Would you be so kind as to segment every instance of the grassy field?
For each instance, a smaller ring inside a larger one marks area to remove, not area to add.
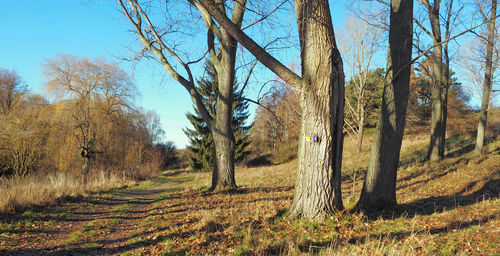
[[[279,165],[254,168],[236,168],[236,179],[240,188],[234,192],[206,192],[210,177],[209,173],[194,173],[184,169],[165,171],[157,178],[129,188],[91,195],[75,202],[67,201],[54,206],[32,208],[18,214],[3,216],[0,226],[0,254],[14,255],[54,253],[64,255],[70,254],[137,255],[500,255],[500,138],[490,135],[486,154],[477,158],[472,155],[473,139],[454,137],[447,139],[447,157],[438,163],[424,162],[428,137],[417,133],[406,135],[403,146],[397,186],[398,207],[393,210],[370,215],[351,211],[360,193],[371,139],[368,135],[361,155],[354,154],[354,139],[345,138],[345,148],[342,186],[344,204],[348,209],[323,222],[287,219],[287,210],[291,203],[297,161]]]

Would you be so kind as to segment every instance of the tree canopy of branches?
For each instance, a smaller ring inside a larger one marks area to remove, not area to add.
[[[8,115],[0,115],[0,167],[2,172],[10,171],[17,176],[23,176],[43,168],[44,163],[49,156],[45,149],[48,145],[52,145],[57,131],[54,124],[54,115],[51,110],[46,101],[38,102],[36,98],[32,100],[28,97],[21,102],[16,103],[24,105],[23,107],[10,111]]]
[[[361,151],[367,108],[367,103],[365,98],[365,94],[367,89],[370,70],[373,65],[373,59],[379,48],[380,37],[382,33],[382,29],[370,25],[356,17],[351,15],[346,20],[344,29],[340,34],[339,46],[344,58],[344,62],[348,68],[346,69],[349,79],[349,94],[350,98],[346,98],[347,104],[347,113],[351,116],[353,121],[350,126],[355,129],[358,139],[357,154]],[[354,97],[357,102],[350,102]]]
[[[218,76],[218,92],[221,96],[217,98],[217,116],[211,115],[204,105],[202,97],[198,91],[190,65],[198,61],[187,61],[182,58],[181,54],[176,48],[177,42],[171,38],[173,33],[183,33],[177,30],[180,21],[175,19],[183,16],[178,13],[172,15],[179,15],[171,19],[169,8],[172,3],[167,1],[164,6],[157,7],[165,9],[164,15],[160,20],[169,22],[165,26],[155,23],[154,15],[147,11],[157,8],[150,8],[153,2],[147,1],[128,0],[128,6],[122,0],[118,0],[123,12],[135,30],[137,36],[144,45],[142,53],[149,52],[154,54],[171,77],[184,87],[189,93],[193,102],[201,116],[211,131],[215,149],[215,163],[212,176],[211,190],[219,189],[233,189],[237,187],[234,176],[234,159],[235,139],[232,127],[233,99],[237,42],[224,27],[218,25],[212,18],[204,5],[197,1],[187,1],[190,6],[196,8],[205,24],[207,32],[207,51],[213,63]],[[239,29],[242,25],[246,4],[245,0],[232,1],[232,6],[226,6],[226,2],[217,0],[214,6],[220,13]],[[177,67],[173,62],[179,64]]]
[[[9,113],[16,104],[21,101],[21,97],[26,91],[26,86],[23,82],[21,78],[15,70],[0,69],[0,114],[4,115]]]
[[[50,95],[55,96],[51,102],[41,96],[27,91],[22,83],[10,88],[18,94],[11,94],[14,100],[8,112],[0,112],[0,174],[12,173],[17,176],[23,176],[28,174],[58,171],[68,171],[85,177],[89,170],[108,170],[119,171],[132,178],[145,178],[156,172],[167,156],[166,150],[154,145],[161,142],[163,131],[160,126],[158,116],[153,112],[147,112],[142,109],[134,107],[133,101],[136,91],[131,79],[117,64],[109,63],[102,59],[93,59],[61,54],[54,58],[47,60],[44,69],[47,82],[46,87]],[[18,75],[14,81],[22,81]]]
[[[120,114],[129,107],[134,94],[135,87],[128,75],[115,64],[106,63],[103,59],[94,60],[62,54],[55,58],[48,60],[44,67],[44,72],[48,81],[46,85],[48,92],[57,96],[59,100],[67,99],[65,103],[71,113],[75,139],[79,145],[79,151],[82,161],[84,170],[88,169],[91,162],[95,160],[96,154],[105,152],[105,135],[102,129],[113,125]]]
[[[252,141],[258,154],[265,155],[270,154],[274,163],[280,163],[291,159],[297,156],[297,150],[299,141],[300,129],[301,109],[299,96],[296,90],[289,86],[277,83],[271,90],[271,93],[264,97],[261,101],[262,106],[257,109],[254,124],[252,128]]]

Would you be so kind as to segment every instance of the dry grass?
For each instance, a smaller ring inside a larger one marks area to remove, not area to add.
[[[164,200],[157,203],[157,208],[166,210],[150,212],[153,217],[141,223],[145,227],[153,227],[158,240],[138,243],[142,248],[133,252],[141,254],[167,254],[266,255],[496,255],[500,250],[500,201],[499,197],[500,143],[498,139],[490,143],[491,153],[481,157],[473,157],[469,150],[472,140],[461,138],[450,138],[448,156],[440,163],[427,163],[422,158],[429,137],[424,134],[407,134],[403,142],[402,165],[399,171],[397,192],[399,208],[393,211],[368,215],[346,211],[324,222],[312,222],[305,220],[291,220],[287,218],[287,210],[291,204],[297,161],[280,165],[254,168],[238,168],[235,175],[240,189],[233,193],[208,193],[203,190],[209,180],[210,175],[185,172],[170,176],[171,181],[193,177],[190,181],[182,184],[183,190],[166,195]],[[347,207],[353,206],[359,196],[371,138],[367,136],[363,152],[354,160],[348,161],[353,155],[355,143],[346,138],[344,181],[342,185],[344,202]],[[137,233],[144,232],[139,227]]]
[[[136,176],[139,175],[142,179],[149,176],[144,173],[140,173],[132,176],[123,172],[119,172],[99,170],[100,171],[93,171],[84,179],[81,175],[65,172],[54,172],[42,175],[29,175],[24,177],[0,178],[0,213],[12,213],[17,212],[27,207],[35,205],[48,205],[56,203],[58,199],[71,198],[75,198],[88,195],[88,193],[106,191],[114,188],[132,185],[136,183]]]
[[[147,212],[148,217],[140,220],[131,234],[126,247],[117,247],[113,254],[141,255],[497,255],[500,251],[500,142],[497,136],[489,142],[487,155],[474,157],[470,151],[474,141],[469,138],[448,138],[447,143],[447,157],[442,161],[435,163],[427,163],[424,158],[428,141],[427,134],[407,133],[403,142],[400,168],[398,172],[397,195],[399,206],[395,210],[369,214],[348,211],[359,196],[367,163],[371,136],[367,136],[360,155],[354,154],[355,141],[345,138],[344,171],[342,186],[344,203],[349,209],[321,222],[287,218],[287,211],[291,204],[297,164],[296,160],[281,165],[253,168],[236,168],[236,179],[240,189],[233,192],[205,192],[210,180],[210,173],[194,173],[184,169],[167,171],[149,185],[165,184],[171,189],[157,199]],[[73,244],[82,250],[85,243]],[[79,208],[78,202],[69,207],[69,209]],[[8,234],[10,238],[14,236],[14,231]],[[88,250],[89,254],[100,252]],[[3,241],[0,235],[0,250]]]

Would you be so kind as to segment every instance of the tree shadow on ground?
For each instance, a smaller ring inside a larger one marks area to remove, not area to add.
[[[433,196],[421,199],[408,203],[398,205],[391,209],[385,209],[381,211],[365,212],[365,214],[369,219],[374,220],[380,218],[387,219],[391,219],[399,217],[406,217],[411,218],[417,215],[431,215],[435,213],[452,210],[458,207],[472,205],[481,201],[486,200],[496,199],[500,198],[500,178],[494,178],[488,177],[484,181],[488,180],[480,189],[467,195],[468,190],[475,186],[479,181],[473,181],[468,184],[460,191],[452,195],[440,196]],[[493,176],[497,176],[500,172],[499,170]]]
[[[185,239],[191,236],[193,234],[188,231],[179,233],[175,233],[167,235],[153,235],[167,230],[166,228],[153,231],[146,231],[134,234],[125,238],[113,239],[105,239],[92,242],[94,244],[99,244],[98,248],[80,248],[88,243],[86,241],[69,243],[59,246],[43,248],[44,249],[24,249],[0,250],[0,255],[81,255],[113,255],[125,253],[132,250],[149,246],[159,243],[168,239],[173,239],[178,238]],[[189,251],[182,249],[164,255],[184,255]],[[149,237],[151,235],[155,236],[143,240],[139,240],[135,242],[130,242],[137,238]],[[127,241],[125,245],[107,248],[105,246],[122,244]]]
[[[445,157],[450,158],[462,156],[471,152],[475,149],[476,138],[474,137],[469,138],[457,137],[451,137],[446,139],[445,146],[447,153]],[[484,146],[493,143],[497,138],[499,134],[486,135],[484,141]]]
[[[471,152],[475,149],[475,137],[467,138],[456,136],[452,137],[446,138],[445,143],[445,147],[446,151],[445,158],[453,158],[463,156]],[[404,168],[408,167],[413,164],[420,164],[424,163],[428,161],[428,143],[425,146],[412,152],[401,159],[399,163],[399,168]],[[486,146],[496,141],[500,134],[500,130],[492,134],[486,136],[485,138],[484,145]],[[499,148],[494,151],[500,150]]]
[[[382,219],[389,220],[401,217],[408,218],[412,218],[418,215],[430,215],[452,210],[459,207],[473,205],[484,200],[494,200],[500,198],[500,170],[489,177],[483,180],[473,181],[459,191],[452,195],[442,196],[433,196],[408,203],[399,205],[394,208],[376,212],[363,212],[371,222],[382,218]],[[341,239],[335,238],[328,241],[317,242],[309,240],[296,245],[297,249],[302,253],[309,253],[318,254],[322,250],[329,247],[334,249],[346,243],[353,244],[364,244],[368,239],[375,240],[386,240],[401,239],[409,236],[415,231],[406,231],[404,232],[388,232],[380,234],[374,234],[354,236]],[[460,221],[452,222],[443,227],[434,227],[424,231],[434,235],[446,233],[452,231],[463,230],[476,225],[484,224],[490,221],[498,218],[498,212],[487,216],[481,216],[473,218],[467,221]],[[263,250],[271,253],[284,250],[284,245],[276,245]],[[481,181],[487,181],[480,189],[471,193],[466,193]]]
[[[446,161],[446,168],[433,168],[435,169],[420,168],[419,170],[412,172],[406,176],[398,179],[397,182],[397,190],[417,185],[422,186],[428,183],[433,180],[441,178],[449,174],[457,171],[460,167],[468,164],[472,159],[470,158],[460,158],[450,161]],[[429,177],[422,180],[418,180],[412,181],[422,175],[428,175]],[[409,182],[405,184],[405,182]]]
[[[354,245],[362,245],[371,240],[383,241],[386,240],[399,240],[409,236],[415,233],[415,231],[407,231],[403,232],[393,232],[364,235],[356,235],[346,238],[337,238],[321,242],[316,242],[308,240],[297,245],[297,249],[302,253],[311,253],[315,255],[320,253],[320,251],[329,247],[335,249],[347,243]],[[469,221],[452,223],[443,227],[437,227],[424,231],[433,235],[446,233],[452,230],[454,231],[463,230],[473,226],[487,223],[492,220],[496,219],[498,215],[494,214],[480,218],[473,219]],[[272,251],[283,250],[283,245],[281,246],[273,246],[269,248]],[[267,255],[273,255],[272,253]]]

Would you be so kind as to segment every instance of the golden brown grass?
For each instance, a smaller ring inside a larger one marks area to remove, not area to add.
[[[397,195],[399,206],[394,210],[368,214],[349,211],[359,196],[367,163],[371,136],[367,136],[362,154],[354,154],[355,141],[346,137],[342,189],[344,203],[348,209],[322,222],[287,218],[287,212],[292,200],[297,164],[296,160],[280,165],[252,168],[237,167],[236,178],[239,188],[235,191],[206,192],[210,180],[210,173],[196,173],[183,169],[166,171],[148,185],[165,184],[171,189],[157,198],[147,213],[148,217],[140,220],[131,234],[126,246],[121,246],[112,253],[132,255],[498,255],[500,249],[500,141],[497,136],[489,142],[487,155],[476,157],[471,154],[473,139],[456,137],[447,139],[447,157],[440,162],[432,163],[424,161],[428,136],[420,133],[407,133],[404,138],[401,157],[401,166],[398,172]],[[68,209],[80,208],[77,202]],[[84,244],[73,244],[82,250]],[[3,244],[0,236],[0,249]],[[98,253],[89,249],[89,253]]]
[[[367,215],[362,213],[345,211],[324,222],[312,222],[305,220],[291,220],[287,218],[287,210],[291,204],[297,161],[292,161],[283,165],[253,168],[236,168],[236,178],[240,189],[233,193],[208,193],[203,190],[209,180],[209,174],[183,172],[182,174],[169,176],[171,180],[193,177],[190,181],[182,184],[183,190],[166,195],[156,206],[159,210],[153,210],[149,219],[142,222],[142,226],[153,227],[158,240],[137,242],[142,249],[131,252],[146,254],[162,254],[271,255],[494,255],[500,251],[500,203],[499,195],[500,165],[500,140],[493,141],[489,146],[492,150],[485,156],[475,157],[469,152],[471,139],[453,138],[449,141],[448,157],[438,163],[426,163],[423,158],[428,139],[426,135],[407,134],[403,143],[402,162],[398,177],[397,192],[399,206],[396,210]],[[355,142],[346,138],[346,152],[344,156],[344,180],[342,184],[344,204],[349,208],[353,206],[359,196],[368,157],[368,150],[371,139],[368,135],[361,155],[353,154]],[[139,227],[137,233],[144,232]]]
[[[46,174],[32,175],[21,177],[4,178],[0,179],[0,209],[0,213],[12,213],[34,205],[48,205],[56,203],[58,199],[70,197],[74,198],[88,195],[89,193],[106,191],[112,188],[127,186],[135,184],[137,177],[146,178],[147,174],[142,172],[137,174],[131,175],[123,172],[96,170],[91,172],[85,179],[81,175],[77,175],[70,172],[54,172]],[[148,176],[151,177],[151,172]]]

